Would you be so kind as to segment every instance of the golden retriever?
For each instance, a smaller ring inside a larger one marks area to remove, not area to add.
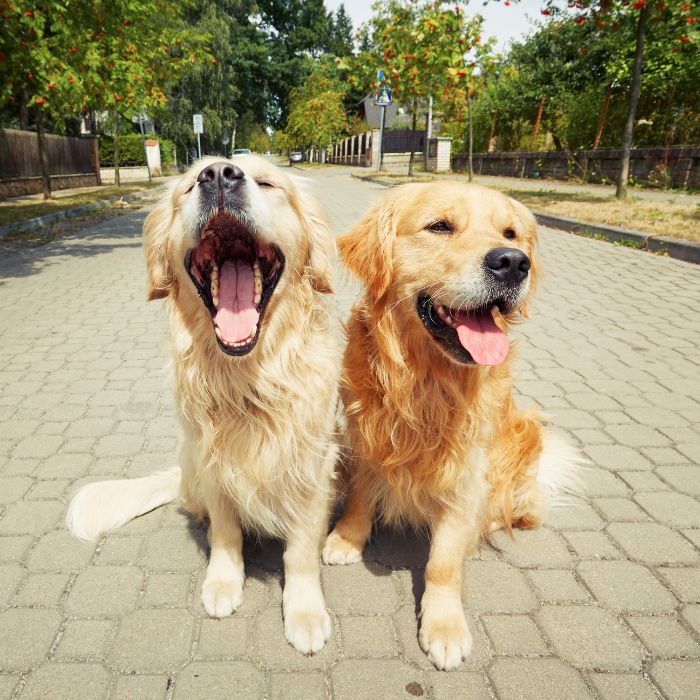
[[[241,157],[232,162],[208,157],[193,166],[146,218],[143,237],[147,266],[149,300],[167,297],[174,362],[175,385],[183,437],[178,468],[138,479],[101,482],[84,486],[73,499],[66,524],[77,537],[91,539],[177,497],[193,516],[209,519],[210,557],[201,597],[206,612],[215,618],[230,615],[241,603],[244,573],[242,530],[285,538],[283,610],[285,635],[290,643],[304,654],[319,651],[331,634],[331,624],[320,585],[320,550],[327,528],[336,453],[335,430],[340,351],[329,329],[329,318],[320,294],[330,292],[333,241],[316,202],[282,170],[257,157]]]
[[[391,190],[338,244],[345,265],[365,283],[365,291],[350,317],[341,391],[347,416],[351,451],[347,467],[347,496],[344,513],[327,540],[323,552],[324,563],[343,564],[359,561],[376,512],[387,523],[427,527],[431,540],[422,600],[419,643],[437,668],[454,669],[470,651],[472,643],[461,600],[463,557],[474,550],[483,534],[500,527],[534,527],[542,521],[548,497],[576,485],[577,455],[561,438],[543,429],[542,420],[535,412],[521,413],[514,404],[510,371],[512,359],[506,330],[525,311],[536,284],[536,221],[524,206],[498,192],[476,186],[447,182],[405,185]]]

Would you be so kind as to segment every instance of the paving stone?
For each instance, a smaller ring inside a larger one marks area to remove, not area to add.
[[[499,700],[540,700],[544,698],[567,698],[567,700],[582,700],[594,697],[587,687],[577,671],[558,659],[543,658],[539,659],[511,659],[503,658],[495,661],[489,669],[489,674]]]
[[[12,563],[0,566],[0,607],[4,607],[13,597],[14,592],[18,587],[20,583],[26,576],[26,569],[22,566],[14,562]]]
[[[577,530],[587,530],[601,528],[604,524],[599,515],[595,512],[592,507],[580,499],[576,499],[570,504],[565,507],[553,509],[548,513],[546,522],[548,526],[556,529]]]
[[[118,700],[123,698],[131,700],[165,700],[168,690],[170,677],[166,675],[119,675],[117,678],[113,695],[114,700]]]
[[[312,672],[310,673],[274,673],[270,675],[269,684],[271,700],[305,700],[313,698],[326,698],[325,679],[321,673]]]
[[[321,651],[312,656],[304,656],[291,646],[284,638],[282,612],[280,607],[273,607],[263,611],[255,618],[251,656],[265,668],[274,671],[292,671],[331,667],[338,657],[337,645],[334,633]]]
[[[325,566],[322,571],[322,581],[329,609],[338,614],[362,614],[387,613],[397,608],[400,603],[390,569],[368,561],[348,567]]]
[[[506,612],[517,613],[528,612],[537,605],[537,599],[528,586],[523,574],[514,567],[504,562],[494,561],[478,561],[470,560],[465,563],[465,585],[467,593],[466,602],[467,610],[471,612]],[[493,584],[498,581],[498,585]]]
[[[604,532],[592,531],[573,531],[564,533],[565,538],[575,551],[579,559],[617,559],[622,557],[621,553],[613,544]]]
[[[202,620],[199,639],[196,654],[198,658],[235,658],[245,655],[247,648],[248,629],[250,623],[248,619],[234,616],[223,619],[206,619]]]
[[[519,567],[548,567],[553,568],[567,565],[572,562],[572,557],[562,538],[551,530],[543,527],[531,530],[519,530],[514,532],[512,538],[501,530],[492,535],[491,540],[503,553],[503,557],[512,564]]]
[[[93,459],[92,455],[88,454],[68,454],[60,453],[49,456],[42,464],[37,472],[38,476],[45,479],[63,478],[68,479],[77,479],[87,474]]]
[[[55,658],[61,660],[72,660],[99,659],[103,657],[107,649],[115,624],[113,620],[71,620],[62,634],[56,651]]]
[[[618,474],[598,468],[591,468],[590,472],[586,477],[585,488],[587,497],[625,496],[630,492],[628,487]],[[587,441],[583,444],[590,444]]]
[[[695,548],[686,541],[683,537],[673,530],[656,523],[614,523],[608,526],[607,531],[631,558],[639,560],[649,564],[663,564],[670,563],[691,564],[700,562],[700,556]]]
[[[20,590],[14,598],[14,603],[21,607],[54,607],[58,605],[70,579],[67,573],[54,574],[44,573],[31,573],[22,586]]]
[[[661,493],[639,493],[634,496],[635,501],[651,515],[654,519],[674,527],[700,527],[700,503],[690,496],[669,491]]]
[[[546,645],[536,625],[529,617],[522,615],[482,615],[481,619],[497,655],[516,656],[526,656],[531,655],[540,656],[549,654]]]
[[[60,447],[64,440],[62,436],[51,436],[46,435],[42,436],[33,436],[25,438],[18,442],[12,453],[16,457],[22,458],[31,457],[39,458],[43,457],[47,457],[55,453]]]
[[[139,561],[151,571],[184,571],[189,572],[198,568],[206,562],[206,557],[202,548],[203,542],[195,539],[190,532],[181,530],[169,529],[156,532],[145,538],[145,544]]]
[[[20,677],[19,675],[8,675],[2,674],[0,677],[0,697],[3,700],[9,700],[12,696],[14,688],[18,685]]]
[[[395,656],[397,651],[397,645],[395,635],[390,619],[385,616],[364,617],[343,615],[339,618],[343,652],[346,658],[367,658]]]
[[[700,568],[669,568],[663,567],[658,569],[663,578],[668,582],[672,590],[681,601],[695,603],[700,601]]]
[[[65,508],[64,504],[58,501],[21,501],[8,506],[0,523],[0,535],[9,534],[22,534],[39,535],[56,527]]]
[[[671,447],[647,447],[645,448],[641,448],[642,453],[646,456],[653,462],[658,465],[681,465],[686,464],[688,460],[687,457],[681,454],[676,450]]]
[[[610,611],[591,606],[546,606],[537,610],[536,617],[559,656],[578,668],[611,671],[640,671],[645,652]]]
[[[78,575],[65,603],[65,610],[74,615],[84,617],[115,617],[121,615],[134,608],[143,580],[143,573],[136,567],[96,566],[84,570]]]
[[[175,607],[185,606],[188,601],[192,577],[188,574],[181,574],[171,573],[163,574],[153,573],[148,576],[145,591],[140,600],[141,605],[145,607],[158,607],[162,606]]]
[[[61,499],[71,483],[68,479],[55,479],[53,480],[40,480],[32,487],[26,496],[27,500],[46,500]]]
[[[623,480],[627,482],[634,492],[660,491],[669,491],[669,486],[658,478],[653,472],[635,471],[621,471],[619,474]]]
[[[468,698],[468,700],[491,700],[491,695],[483,678],[479,673],[458,671],[443,672],[433,671],[425,674],[427,687],[432,691],[432,697],[436,700],[452,700],[456,698]]]
[[[593,685],[604,700],[644,700],[658,700],[657,696],[648,680],[640,674],[594,673],[590,673],[589,677]]]
[[[34,542],[34,538],[31,536],[14,535],[16,536],[0,536],[0,562],[14,562],[22,560],[30,547]]]
[[[81,700],[102,700],[106,697],[111,681],[111,674],[102,666],[95,664],[57,663],[52,662],[45,664],[30,675],[22,694],[25,698],[67,698],[74,697],[78,689]]]
[[[700,657],[700,646],[675,619],[663,617],[628,617],[627,622],[654,657]]]
[[[567,570],[533,570],[527,572],[527,576],[531,581],[540,600],[547,602],[588,602],[589,598],[586,592],[576,580],[572,572]]]
[[[188,660],[194,628],[194,619],[186,610],[135,610],[122,617],[115,640],[108,655],[111,665],[121,672],[168,672],[172,671]]]
[[[114,564],[131,564],[136,563],[139,559],[139,554],[143,545],[144,538],[139,536],[129,536],[113,535],[111,534],[106,536],[105,541],[100,543],[98,555],[95,562],[97,565]]]
[[[426,684],[422,673],[413,669],[405,663],[397,659],[387,660],[350,660],[342,660],[332,671],[332,680],[333,696],[338,700],[386,700],[409,699],[418,696],[419,688],[425,693]]]
[[[113,434],[100,438],[97,442],[95,448],[95,453],[97,457],[114,456],[129,456],[138,454],[144,443],[143,437],[139,435],[128,435]]]
[[[75,571],[87,565],[95,549],[95,543],[82,541],[75,538],[66,531],[53,531],[41,536],[31,551],[28,558],[28,566],[34,570],[59,571]]]
[[[617,444],[610,445],[592,445],[585,448],[585,452],[594,465],[617,472],[625,470],[638,470],[651,469],[653,465],[650,461],[636,450],[628,446]]]
[[[686,605],[681,610],[681,617],[694,631],[696,635],[700,635],[700,605]]]
[[[593,502],[597,508],[601,511],[606,520],[611,521],[635,522],[644,521],[649,521],[650,517],[632,501],[627,498],[595,498]]]
[[[700,496],[700,466],[696,465],[677,465],[675,466],[662,466],[656,469],[657,474],[667,482],[675,489],[682,492],[696,496]]]
[[[0,638],[0,655],[3,671],[19,671],[31,669],[40,664],[47,656],[62,619],[60,613],[54,610],[47,610],[27,608],[12,608],[0,613],[0,629],[4,630]]]
[[[626,561],[585,561],[576,566],[578,573],[598,601],[615,611],[666,613],[675,611],[677,600],[655,579],[648,569],[638,564]]]
[[[0,506],[11,504],[21,499],[27,493],[34,483],[32,479],[27,476],[12,476],[10,477],[0,477]]]
[[[697,697],[697,691],[700,686],[700,661],[694,660],[659,660],[653,662],[650,667],[650,676],[669,700],[683,700]]]

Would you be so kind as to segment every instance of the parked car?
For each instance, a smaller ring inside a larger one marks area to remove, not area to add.
[[[251,150],[247,148],[239,148],[233,150],[232,157],[248,155],[252,154]]]
[[[289,154],[289,165],[292,166],[296,163],[299,163],[303,161],[303,153],[300,151],[291,151]]]

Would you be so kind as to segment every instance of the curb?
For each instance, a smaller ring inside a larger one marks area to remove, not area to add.
[[[672,258],[695,264],[700,264],[700,244],[670,237],[659,236],[613,226],[580,221],[575,219],[532,211],[540,225],[580,235],[595,234],[603,237],[610,242],[631,241],[637,244],[636,248],[643,251],[657,252],[665,254]],[[391,188],[399,184],[373,177],[350,174],[353,178],[374,183]]]
[[[12,232],[19,231],[29,231],[46,226],[62,219],[75,217],[89,212],[107,208],[120,199],[127,202],[143,198],[145,194],[157,191],[158,188],[152,188],[113,199],[100,200],[89,204],[26,220],[0,226],[0,238]]]

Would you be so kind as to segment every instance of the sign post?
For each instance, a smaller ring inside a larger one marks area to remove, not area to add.
[[[201,160],[201,147],[200,134],[203,133],[203,114],[193,114],[193,128],[194,132],[197,136],[198,156]]]
[[[132,122],[138,121],[142,138],[142,143],[144,154],[148,175],[149,184],[153,183],[152,182],[152,178],[150,166],[148,159],[148,154],[145,139],[144,122],[147,116],[142,112],[137,115],[132,116]]]
[[[391,91],[385,87],[380,87],[376,96],[376,105],[381,107],[381,114],[378,157],[377,170],[378,172],[381,168],[383,153],[383,136],[386,113],[386,107],[392,103],[392,95]],[[383,74],[381,70],[378,73],[378,78],[383,79]]]
[[[226,148],[229,142],[229,137],[225,133],[222,137],[222,143],[224,147],[224,158],[226,158],[227,157]]]

